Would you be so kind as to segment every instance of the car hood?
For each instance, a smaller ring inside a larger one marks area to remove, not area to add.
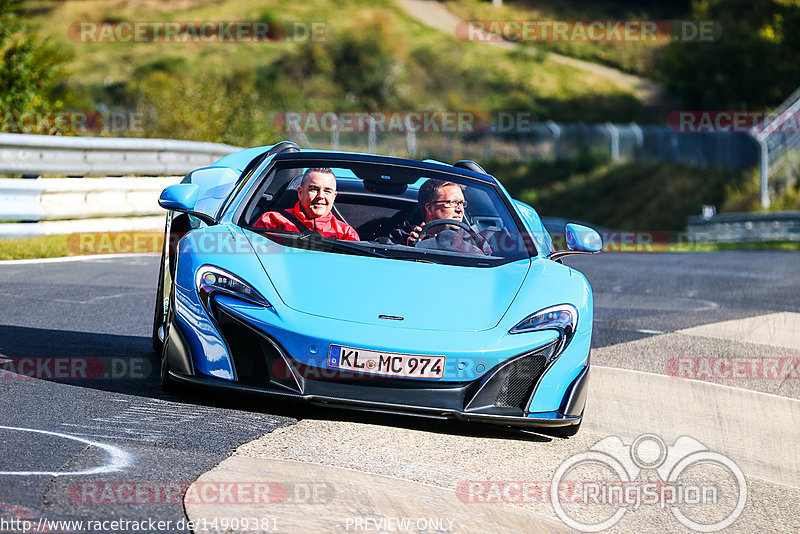
[[[523,282],[530,265],[530,260],[522,260],[495,267],[464,267],[295,249],[280,247],[280,252],[273,247],[258,254],[268,276],[284,304],[297,311],[324,317],[375,325],[405,328],[456,331],[479,331],[495,327],[509,307]]]

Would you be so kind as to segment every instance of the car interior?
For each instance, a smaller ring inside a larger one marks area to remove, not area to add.
[[[362,179],[346,168],[332,168],[337,177],[337,195],[332,212],[336,218],[353,227],[358,233],[362,241],[372,242],[387,245],[391,244],[389,237],[393,229],[402,228],[406,221],[414,227],[423,221],[417,200],[417,189],[408,187],[404,184],[383,184],[374,180]],[[284,168],[276,170],[272,180],[265,180],[261,191],[256,192],[257,201],[251,201],[241,218],[242,226],[252,227],[260,216],[269,211],[290,211],[297,201],[304,168]],[[505,208],[498,209],[488,192],[476,187],[467,187],[464,192],[468,205],[464,221],[487,237],[492,250],[499,251],[497,240],[501,237],[508,237],[513,224],[500,215]]]

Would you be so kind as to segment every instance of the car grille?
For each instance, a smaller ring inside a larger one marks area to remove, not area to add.
[[[547,362],[545,354],[535,354],[527,357],[520,358],[509,365],[507,377],[502,383],[497,392],[494,404],[500,407],[513,407],[525,410],[528,401],[536,382],[545,370]]]

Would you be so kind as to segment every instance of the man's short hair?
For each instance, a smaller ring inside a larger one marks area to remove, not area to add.
[[[442,189],[449,186],[456,186],[463,189],[463,185],[453,182],[430,178],[422,184],[418,192],[418,201],[420,208],[424,212],[424,206],[429,203],[433,202],[438,192]]]
[[[304,186],[308,178],[312,172],[330,174],[335,176],[331,168],[327,167],[313,167],[307,169],[304,173],[302,177],[301,184],[299,185]]]

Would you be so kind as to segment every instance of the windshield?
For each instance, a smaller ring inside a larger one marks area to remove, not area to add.
[[[454,174],[411,167],[360,162],[347,163],[335,160],[330,167],[316,160],[312,166],[296,167],[300,162],[279,162],[253,189],[254,193],[241,212],[238,225],[284,246],[392,259],[480,267],[490,267],[530,257],[526,246],[527,236],[494,184]]]

